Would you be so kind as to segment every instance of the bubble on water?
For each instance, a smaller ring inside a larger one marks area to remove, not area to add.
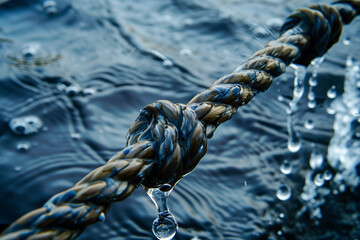
[[[47,0],[43,2],[43,8],[44,12],[48,15],[54,15],[58,12],[57,5],[56,1],[51,0]]]
[[[330,170],[326,170],[324,173],[324,179],[327,181],[331,180],[333,177],[333,175]]]
[[[29,143],[19,143],[18,145],[17,143],[16,149],[21,152],[25,152],[29,150],[31,146]]]
[[[325,180],[322,173],[318,173],[318,175],[317,173],[314,179],[314,184],[318,187],[320,187],[324,185],[325,181]]]
[[[184,48],[179,51],[180,55],[187,56],[193,55],[191,54],[193,53],[190,49],[186,48]]]
[[[281,184],[276,193],[277,198],[282,201],[286,201],[290,199],[291,197],[291,192],[292,192],[290,187],[288,185],[284,184]]]
[[[311,100],[308,102],[308,106],[310,109],[314,109],[316,106],[316,101],[315,100]]]
[[[27,135],[37,133],[43,125],[41,120],[37,116],[29,115],[31,116],[27,116],[16,118],[12,118],[14,119],[10,120],[9,125],[12,131],[17,134],[20,135]]]
[[[336,90],[336,86],[334,84],[327,92],[327,94],[328,98],[332,99],[336,98],[337,94]]]
[[[350,45],[351,43],[351,41],[349,37],[348,37],[344,38],[344,39],[342,43],[345,45]]]
[[[309,119],[305,121],[304,126],[306,129],[313,129],[314,127],[314,121],[311,119]]]
[[[29,60],[35,57],[38,53],[40,49],[41,48],[39,43],[29,43],[24,46],[22,50],[22,55],[25,60]]]
[[[282,173],[286,175],[291,174],[292,170],[292,166],[288,160],[283,160],[285,161],[281,164],[280,169]]]

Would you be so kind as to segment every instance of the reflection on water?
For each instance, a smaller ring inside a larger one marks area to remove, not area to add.
[[[41,206],[54,194],[70,187],[90,171],[100,165],[125,146],[126,132],[144,106],[160,98],[185,103],[220,77],[231,72],[249,56],[277,36],[282,21],[292,10],[318,2],[317,0],[296,1],[262,0],[256,1],[172,0],[160,1],[102,0],[52,1],[0,1],[0,202],[0,226],[4,227],[28,211]],[[268,91],[257,96],[228,122],[219,127],[209,141],[208,152],[194,171],[179,182],[169,198],[169,203],[160,213],[170,208],[179,228],[175,239],[360,239],[359,191],[359,97],[358,64],[353,61],[344,67],[349,55],[355,58],[359,55],[359,18],[346,28],[341,41],[328,53],[320,66],[315,64],[307,69],[296,69],[297,79],[291,69],[277,79]],[[127,199],[113,205],[102,222],[87,228],[78,239],[154,239],[151,229],[158,212],[142,189],[138,189]],[[208,127],[209,134],[215,129]]]

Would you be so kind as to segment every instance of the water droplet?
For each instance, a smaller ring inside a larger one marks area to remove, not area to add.
[[[69,96],[73,96],[78,95],[81,90],[80,86],[76,85],[71,85],[67,87],[66,86],[65,91]]]
[[[351,43],[351,41],[349,37],[347,37],[343,40],[343,44],[346,45],[350,45]]]
[[[284,233],[280,230],[278,230],[277,233],[277,235],[282,236],[283,234]]]
[[[279,217],[280,219],[284,219],[285,218],[285,214],[283,213],[279,213]]]
[[[308,96],[308,100],[312,101],[315,100],[315,93],[313,91],[309,91]]]
[[[317,79],[314,77],[310,77],[309,80],[309,85],[312,87],[314,87],[318,85]]]
[[[71,138],[75,140],[79,140],[81,137],[82,136],[78,133],[72,133],[70,136]]]
[[[308,106],[310,109],[314,109],[316,106],[316,101],[314,100],[312,100],[308,102]]]
[[[100,222],[104,222],[105,220],[105,216],[104,212],[100,212],[102,213],[98,216],[100,217],[98,218]]]
[[[285,184],[281,184],[276,193],[277,198],[282,201],[286,201],[290,199],[291,197],[291,188]]]
[[[277,99],[279,102],[283,102],[284,101],[284,97],[280,95],[277,97]]]
[[[336,112],[336,110],[332,107],[330,106],[326,108],[327,113],[330,115],[334,115]]]
[[[192,51],[191,50],[187,48],[182,48],[184,49],[181,49],[179,53],[181,54],[179,55],[188,56],[192,55]]]
[[[85,96],[89,95],[93,95],[98,91],[96,89],[92,88],[86,88],[82,90],[82,92]]]
[[[31,146],[29,143],[19,143],[18,145],[17,143],[16,149],[21,152],[25,152],[29,150]]]
[[[287,146],[289,151],[292,152],[297,152],[301,149],[302,143],[300,138],[295,138],[293,139],[289,138]]]
[[[313,151],[311,154],[310,158],[310,162],[309,163],[311,168],[313,169],[320,168],[322,165],[324,161],[324,156],[320,153],[316,152],[318,151]]]
[[[37,133],[43,125],[41,120],[40,119],[40,118],[30,115],[32,116],[26,116],[12,119],[9,123],[9,125],[12,131],[17,134],[20,135],[27,135]]]
[[[286,175],[291,174],[292,170],[292,166],[288,160],[284,160],[284,161],[280,167],[281,172]]]
[[[163,66],[168,67],[170,67],[174,65],[172,61],[168,59],[165,59],[163,62]]]
[[[331,180],[333,176],[330,170],[326,170],[324,173],[324,179],[327,181]]]
[[[345,184],[341,184],[339,187],[339,191],[343,193],[344,192],[346,191],[346,185]]]
[[[207,125],[206,126],[206,132],[207,138],[211,139],[210,138],[214,135],[213,134],[215,131],[217,127],[213,125],[209,124]]]
[[[43,4],[43,8],[44,12],[48,15],[55,15],[58,11],[57,7],[57,3],[55,1],[51,0],[45,0]]]
[[[334,84],[327,92],[327,94],[328,98],[332,99],[336,98],[337,94],[336,90],[336,86]]]
[[[305,121],[304,126],[306,129],[313,129],[314,127],[314,123],[312,119],[309,119]]]
[[[247,181],[244,181],[244,186],[247,186]]]
[[[323,175],[324,174],[319,173],[317,174],[316,175],[314,179],[314,184],[319,187],[323,186],[325,182]]]
[[[167,199],[170,193],[172,188],[169,191],[165,192],[157,188],[152,188],[150,189],[146,189],[147,193],[154,203],[157,208],[158,212],[158,217],[154,220],[152,228],[153,233],[158,239],[165,240],[169,240],[173,238],[177,232],[178,226],[174,216],[170,212],[167,205]]]
[[[25,60],[30,60],[38,53],[40,48],[40,44],[38,43],[29,43],[24,46],[22,52],[22,56],[23,56]]]

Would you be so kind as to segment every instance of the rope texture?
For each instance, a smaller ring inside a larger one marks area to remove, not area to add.
[[[339,39],[343,23],[348,24],[360,13],[360,0],[343,0],[335,2],[331,5],[321,4],[312,5],[308,8],[299,9],[288,17],[282,27],[280,37],[276,40],[269,42],[264,49],[258,51],[232,73],[217,80],[210,88],[195,96],[187,105],[177,104],[162,100],[145,107],[129,130],[127,136],[127,146],[109,160],[106,164],[95,169],[71,188],[55,195],[42,207],[32,211],[18,219],[5,230],[0,237],[1,240],[18,239],[34,240],[39,239],[75,239],[89,225],[99,221],[104,221],[105,215],[111,203],[127,198],[138,186],[142,185],[146,188],[157,188],[169,190],[169,186],[173,187],[181,178],[192,171],[206,152],[207,146],[207,138],[211,137],[217,126],[231,118],[239,106],[247,104],[257,93],[268,89],[274,78],[282,74],[287,66],[292,63],[308,66],[312,59],[323,55]]]

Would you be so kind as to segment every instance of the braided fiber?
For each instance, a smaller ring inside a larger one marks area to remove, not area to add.
[[[146,188],[160,188],[164,186],[174,186],[185,175],[192,171],[206,152],[207,146],[207,138],[210,138],[218,125],[230,119],[235,113],[238,107],[246,104],[258,93],[268,89],[274,78],[282,74],[290,63],[309,65],[312,59],[323,55],[339,39],[343,23],[350,23],[353,18],[359,14],[360,0],[338,1],[331,5],[321,4],[312,5],[308,8],[299,9],[287,18],[281,30],[281,36],[276,40],[269,42],[264,49],[258,51],[232,73],[217,80],[210,88],[195,96],[187,105],[179,104],[174,104],[168,101],[158,101],[145,107],[129,130],[127,137],[127,146],[109,160],[106,164],[95,169],[81,180],[73,187],[54,196],[42,207],[24,215],[3,232],[0,239],[74,239],[83,231],[85,227],[98,221],[103,221],[111,203],[115,201],[120,201],[128,197],[138,186],[142,185]]]

